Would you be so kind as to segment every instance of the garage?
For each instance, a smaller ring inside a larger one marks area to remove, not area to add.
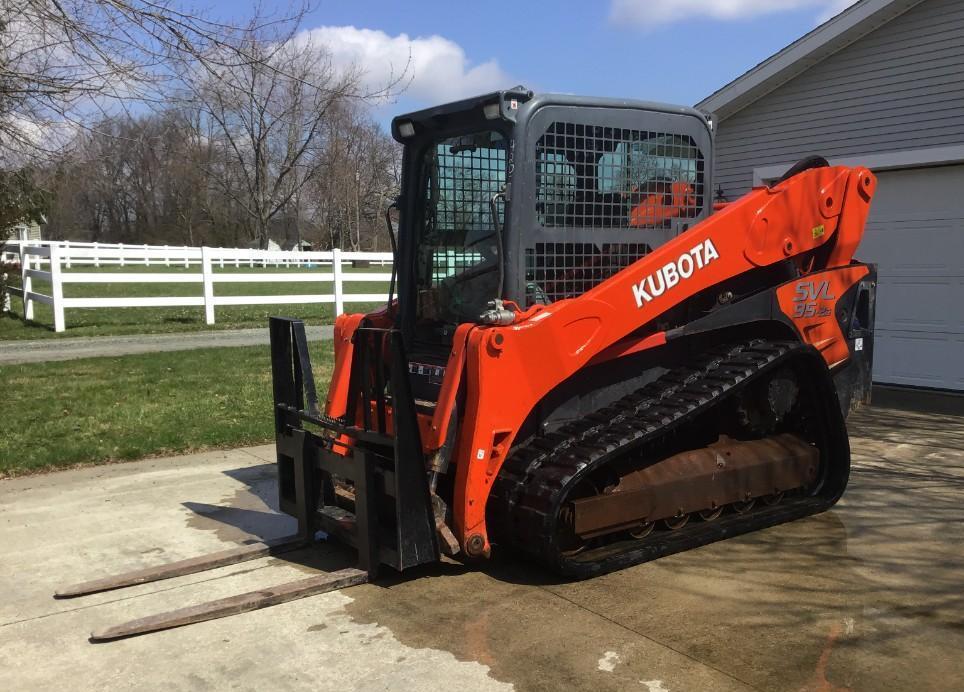
[[[861,0],[697,104],[699,108],[714,114],[716,124],[714,189],[721,198],[734,200],[754,186],[775,181],[796,161],[817,153],[834,165],[863,165],[877,173],[879,184],[857,258],[878,264],[874,383],[893,389],[910,387],[964,395],[964,79],[964,4],[958,0]]]

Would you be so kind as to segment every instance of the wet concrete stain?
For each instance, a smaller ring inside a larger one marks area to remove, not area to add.
[[[570,608],[542,588],[543,583],[556,583],[555,578],[528,565],[497,559],[480,570],[449,561],[436,566],[419,568],[408,578],[380,579],[376,585],[351,590],[345,594],[354,600],[345,609],[355,623],[383,625],[404,645],[416,648],[448,651],[459,661],[480,663],[488,667],[490,678],[514,685],[517,690],[583,689],[591,682],[595,690],[625,690],[622,679],[603,679],[596,669],[599,653],[589,654],[590,648],[579,640],[587,636],[597,637],[600,623],[585,611]]]
[[[427,569],[409,579],[385,580],[347,593],[354,601],[345,608],[355,621],[385,626],[406,646],[447,650],[460,660],[488,665],[494,678],[525,690],[574,689],[617,690],[657,683],[667,689],[689,689],[705,673],[733,688],[816,690],[943,688],[942,681],[963,679],[960,576],[964,563],[951,542],[922,543],[913,536],[935,516],[961,521],[963,509],[938,502],[917,509],[917,522],[902,518],[886,522],[867,509],[875,507],[858,473],[850,502],[838,510],[583,582],[560,583],[531,566],[498,560],[478,571],[451,562]],[[907,656],[924,656],[928,664],[906,665]],[[654,650],[668,654],[659,664],[654,662]],[[603,671],[599,663],[611,654]],[[856,546],[850,533],[861,536]]]

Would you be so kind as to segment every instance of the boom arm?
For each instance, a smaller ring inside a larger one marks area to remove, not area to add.
[[[489,550],[484,511],[489,492],[522,424],[531,411],[552,389],[594,360],[665,344],[666,334],[654,329],[647,337],[635,336],[672,308],[701,291],[753,269],[788,260],[815,257],[817,248],[829,248],[824,261],[802,268],[807,272],[848,265],[862,234],[877,179],[865,168],[826,167],[805,171],[771,188],[758,188],[579,297],[529,309],[510,326],[470,328],[463,349],[457,341],[449,359],[445,378],[465,378],[467,388],[466,409],[454,460],[457,467],[453,513],[457,538],[469,555],[485,555]],[[438,423],[446,414],[441,401],[432,429],[446,429]]]

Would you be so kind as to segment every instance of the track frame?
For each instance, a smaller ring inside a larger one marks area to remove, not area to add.
[[[849,476],[850,450],[844,419],[830,372],[816,348],[793,341],[777,342],[758,340],[713,349],[697,362],[673,371],[595,415],[513,450],[493,491],[492,515],[505,517],[497,534],[505,545],[570,578],[588,578],[748,532],[828,510],[843,494]],[[762,374],[778,369],[794,360],[807,365],[813,397],[829,403],[820,409],[822,438],[816,442],[822,456],[822,476],[812,496],[742,515],[734,514],[672,532],[653,534],[639,540],[607,545],[594,554],[583,553],[571,558],[563,554],[557,539],[562,506],[572,488],[598,468],[632,450],[641,450],[743,389]]]

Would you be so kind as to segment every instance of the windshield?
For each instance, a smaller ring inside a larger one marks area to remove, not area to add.
[[[498,131],[484,131],[437,140],[422,151],[420,170],[421,207],[416,232],[416,285],[418,293],[417,319],[442,323],[444,331],[450,331],[449,326],[476,320],[496,294],[498,286],[498,249],[490,206],[491,199],[505,185],[508,142]],[[501,223],[504,212],[502,203],[497,205]]]

